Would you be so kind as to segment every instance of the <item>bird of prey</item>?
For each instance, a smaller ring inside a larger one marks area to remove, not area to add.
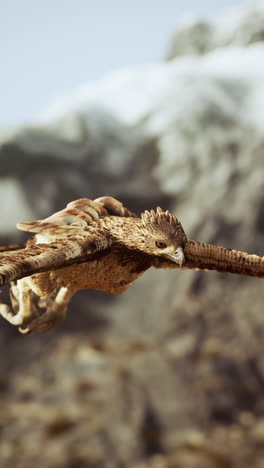
[[[142,213],[140,217],[130,211],[119,201],[111,197],[106,196],[93,200],[84,198],[69,203],[66,208],[43,220],[20,223],[16,226],[21,230],[36,234],[30,238],[25,246],[10,246],[0,248],[0,286],[10,282],[10,296],[11,306],[0,302],[0,314],[11,323],[18,326],[21,333],[44,332],[56,325],[65,317],[69,301],[77,290],[92,288],[114,294],[119,294],[123,292],[150,267],[213,270],[260,277],[264,277],[264,258],[188,239],[179,220],[168,211],[164,211],[160,208]]]

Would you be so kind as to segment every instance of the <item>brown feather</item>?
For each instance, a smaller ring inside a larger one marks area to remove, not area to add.
[[[97,289],[114,294],[122,293],[151,266],[159,268],[179,268],[185,260],[182,268],[194,268],[211,269],[262,277],[264,273],[264,258],[259,257],[188,240],[180,221],[170,213],[161,209],[146,211],[139,217],[122,205],[119,201],[107,196],[95,200],[81,199],[69,203],[66,208],[45,219],[17,224],[18,228],[35,234],[23,249],[0,252],[0,285],[11,281],[10,294],[13,310],[5,304],[0,304],[0,314],[12,323],[19,326],[23,334],[32,331],[45,331],[60,321],[66,315],[68,301],[77,290],[90,288]],[[35,316],[36,303],[35,296],[39,296],[40,304],[46,304],[46,310],[39,318]]]

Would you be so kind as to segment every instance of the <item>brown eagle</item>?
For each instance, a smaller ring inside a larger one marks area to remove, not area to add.
[[[35,234],[23,248],[12,246],[0,249],[0,286],[11,281],[10,292],[11,307],[0,302],[0,314],[11,323],[18,326],[21,333],[44,332],[57,324],[65,317],[69,301],[77,290],[93,288],[114,294],[121,294],[140,276],[150,267],[163,268],[190,268],[230,272],[259,277],[264,277],[264,257],[258,256],[194,241],[188,239],[179,220],[167,211],[161,209],[146,211],[139,217],[127,209],[117,200],[111,197],[102,197],[95,200],[81,199],[69,203],[65,209],[43,220],[21,223],[16,226],[20,229]]]

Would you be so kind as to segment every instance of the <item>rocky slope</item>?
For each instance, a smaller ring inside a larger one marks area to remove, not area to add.
[[[62,327],[45,335],[22,337],[10,326],[1,321],[0,391],[1,395],[0,455],[2,467],[26,467],[38,464],[43,468],[110,467],[231,468],[262,467],[264,452],[264,429],[263,286],[261,280],[215,273],[162,271],[148,271],[124,296],[116,298],[94,291],[79,293],[73,301],[70,314]],[[78,90],[49,107],[35,127],[16,130],[3,137],[0,146],[0,191],[3,209],[1,219],[2,242],[16,238],[13,226],[17,220],[43,217],[72,199],[110,194],[119,198],[135,212],[158,205],[172,210],[180,218],[189,237],[261,254],[263,250],[264,220],[264,59],[264,48],[260,33],[257,41],[248,41],[238,20],[242,39],[238,44],[222,38],[221,47],[211,46],[199,56],[184,55],[188,50],[188,41],[174,60],[155,65],[117,72],[100,82]]]

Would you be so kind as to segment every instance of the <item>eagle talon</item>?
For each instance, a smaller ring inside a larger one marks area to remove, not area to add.
[[[28,324],[26,328],[22,327],[19,327],[19,329],[20,333],[24,334],[28,334],[33,332],[42,333],[46,332],[47,331],[56,326],[63,321],[66,315],[66,309],[64,314],[63,315],[62,311],[56,311],[46,312],[41,316],[40,317],[33,320]]]

